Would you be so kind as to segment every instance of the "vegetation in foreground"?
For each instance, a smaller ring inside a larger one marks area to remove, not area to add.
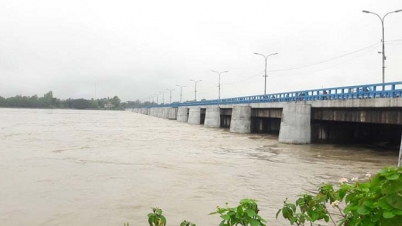
[[[304,226],[305,225],[319,225],[325,222],[326,225],[351,226],[402,226],[402,167],[397,168],[393,167],[387,167],[380,170],[374,177],[368,172],[363,179],[355,178],[350,179],[344,178],[340,179],[337,185],[327,184],[322,184],[314,194],[301,194],[297,200],[293,203],[286,198],[282,208],[277,211],[276,218],[281,217],[289,221],[290,225]],[[228,202],[224,208],[217,206],[217,210],[209,215],[219,215],[221,219],[219,226],[266,226],[268,222],[259,215],[259,211],[256,200],[250,199],[242,199],[237,207],[228,207]],[[152,213],[148,214],[148,222],[150,226],[165,226],[167,222],[162,210],[154,207]],[[195,224],[184,220],[179,226],[195,226]],[[130,226],[126,222],[124,226]]]

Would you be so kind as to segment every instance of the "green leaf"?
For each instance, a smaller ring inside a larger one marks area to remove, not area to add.
[[[402,181],[400,180],[388,180],[390,181],[386,181],[382,186],[382,193],[387,194],[395,194],[402,191]]]
[[[393,210],[393,212],[397,215],[402,215],[402,210]]]
[[[339,197],[342,201],[344,197],[345,197],[346,193],[346,191],[348,190],[344,189],[341,189],[337,192],[339,193]]]
[[[276,219],[278,219],[278,216],[279,214],[282,210],[283,209],[279,209],[276,214]]]
[[[372,200],[365,200],[363,203],[363,205],[369,207],[370,208],[374,208],[376,203]]]
[[[166,226],[166,218],[162,215],[161,214],[160,218],[164,226],[165,224]]]
[[[296,205],[292,204],[288,204],[288,206],[293,210],[291,211],[296,212]]]
[[[401,211],[402,207],[402,197],[399,195],[390,195],[386,197],[385,198],[389,205],[390,204],[393,208],[400,209]]]
[[[356,195],[356,193],[352,193],[346,196],[346,202],[348,203],[355,199]]]
[[[365,206],[361,206],[357,209],[357,213],[361,215],[368,215],[371,211],[371,209],[370,209]]]
[[[380,207],[385,210],[389,210],[393,208],[392,207],[388,202],[386,199],[386,197],[383,197],[379,199],[378,202],[379,207]]]
[[[239,217],[242,217],[243,215],[243,210],[242,206],[238,206],[237,209],[237,213],[235,214]]]
[[[250,217],[254,217],[256,214],[254,210],[250,209],[246,209],[245,211],[248,216]]]
[[[393,218],[395,215],[393,212],[386,211],[383,213],[383,217],[387,219]]]
[[[225,215],[221,215],[221,218],[227,221],[230,219],[230,215],[226,214]]]
[[[159,215],[163,214],[162,213],[162,210],[160,209],[156,209],[156,213]]]
[[[262,224],[260,222],[254,219],[251,219],[250,221],[250,225],[253,226],[259,226]]]
[[[313,211],[309,214],[311,218],[311,219],[313,222],[319,219],[319,215],[320,217],[319,213]]]
[[[154,217],[152,213],[152,216],[149,216],[148,221],[149,225],[152,226],[154,222]]]
[[[282,214],[285,219],[288,219],[293,216],[293,215],[289,208],[287,207],[283,207],[282,210]]]
[[[385,177],[389,180],[398,180],[399,178],[399,174],[391,174],[393,175],[388,175]]]

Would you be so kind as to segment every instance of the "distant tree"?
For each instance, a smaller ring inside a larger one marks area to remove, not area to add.
[[[44,94],[43,100],[44,106],[45,107],[53,107],[54,103],[53,92],[51,91],[47,92],[49,93]]]
[[[88,100],[82,99],[83,98],[79,99],[73,99],[72,101],[71,108],[78,109],[85,109],[90,108],[90,101]]]
[[[6,105],[6,99],[4,97],[0,96],[0,107],[5,107]]]
[[[116,96],[114,96],[112,100],[111,99],[111,103],[115,106],[113,107],[118,108],[120,107],[121,100]]]
[[[116,106],[116,109],[121,109],[127,105],[122,105],[121,101],[116,95],[113,99],[108,98],[85,100],[87,99],[71,99],[61,100],[57,98],[53,97],[53,92],[49,91],[41,97],[34,95],[30,97],[28,96],[17,95],[13,97],[5,98],[0,96],[0,107],[8,107],[31,108],[62,108],[83,109],[87,109],[89,108],[94,109],[103,108],[105,104],[110,102]]]
[[[94,100],[93,97],[90,101],[90,108],[95,109],[99,108],[99,105],[97,100]]]

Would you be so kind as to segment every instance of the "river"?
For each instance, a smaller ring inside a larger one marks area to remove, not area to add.
[[[123,226],[124,221],[133,226],[147,226],[147,215],[153,206],[162,207],[169,226],[178,225],[184,218],[201,226],[219,225],[220,219],[217,215],[207,215],[215,210],[217,205],[224,206],[227,201],[231,207],[244,197],[258,199],[261,216],[268,220],[268,225],[290,225],[284,219],[275,220],[275,213],[282,205],[285,198],[295,200],[298,194],[315,190],[316,185],[325,182],[335,183],[341,178],[361,177],[368,172],[374,172],[386,165],[397,165],[398,152],[376,151],[363,147],[314,144],[308,145],[287,145],[278,143],[276,136],[252,134],[233,134],[224,129],[214,129],[138,114],[128,111],[102,111],[14,109],[0,109],[0,226],[25,225],[35,226],[44,225],[70,225]]]

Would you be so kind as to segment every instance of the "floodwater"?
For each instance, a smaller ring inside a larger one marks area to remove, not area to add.
[[[33,110],[29,109],[0,109],[0,226],[25,225],[35,226],[44,225],[71,225],[122,226],[125,221],[134,226],[147,226],[147,215],[154,206],[162,208],[167,219],[168,225],[178,225],[185,219],[201,226],[219,225],[220,216],[207,214],[216,210],[217,205],[224,206],[226,201],[233,207],[242,198],[253,198],[258,200],[261,215],[268,220],[268,225],[290,225],[285,220],[275,220],[275,213],[282,205],[285,198],[295,200],[298,194],[315,190],[316,185],[325,182],[335,183],[341,178],[361,177],[368,172],[375,172],[384,166],[397,164],[398,152],[377,151],[355,146],[314,145],[291,145],[279,144],[276,136],[251,134],[233,134],[223,129],[214,129],[138,114],[128,111]]]

